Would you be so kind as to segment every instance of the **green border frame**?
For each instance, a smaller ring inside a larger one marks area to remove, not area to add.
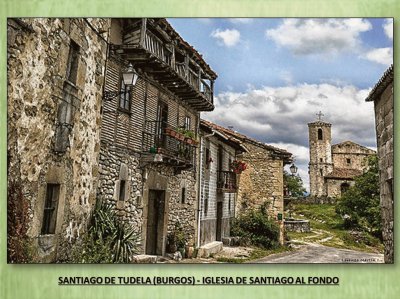
[[[334,1],[302,0],[175,0],[101,0],[60,1],[44,0],[0,0],[0,7],[0,150],[0,220],[0,298],[8,299],[29,298],[98,298],[216,298],[220,297],[231,298],[308,298],[373,298],[396,298],[400,292],[399,276],[400,272],[398,254],[395,254],[395,265],[241,265],[78,265],[6,265],[6,139],[7,122],[6,67],[6,17],[31,16],[41,17],[52,16],[66,17],[85,16],[102,16],[119,17],[123,16],[202,17],[395,17],[394,41],[395,66],[398,66],[398,52],[400,8],[400,0],[338,0]],[[209,276],[335,276],[340,277],[340,286],[190,286],[58,286],[58,276],[192,276],[198,278]],[[399,238],[399,221],[395,225],[395,244]],[[395,194],[397,195],[398,167],[395,167]],[[395,219],[398,220],[399,204],[395,204]],[[395,83],[395,96],[400,86]],[[396,116],[395,130],[397,132],[398,123]],[[395,137],[395,149],[399,145]],[[395,71],[395,82],[399,79]],[[397,115],[398,105],[394,105]]]

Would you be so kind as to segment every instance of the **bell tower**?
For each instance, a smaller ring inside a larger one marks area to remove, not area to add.
[[[310,158],[309,167],[310,189],[310,195],[318,197],[327,195],[327,191],[325,185],[324,176],[333,171],[332,155],[331,150],[331,124],[324,121],[322,119],[323,114],[320,112],[317,114],[318,118],[315,122],[308,123],[309,133],[309,146]]]

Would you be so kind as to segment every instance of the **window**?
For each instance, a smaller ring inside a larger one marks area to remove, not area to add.
[[[55,232],[57,213],[58,202],[60,185],[58,184],[47,184],[45,204],[44,207],[43,220],[41,234],[54,234]]]
[[[320,170],[320,174],[322,177],[323,173],[323,170],[321,168]]]
[[[118,200],[121,201],[125,201],[125,194],[126,182],[125,180],[121,180],[120,183],[119,196]]]
[[[204,199],[204,214],[206,215],[208,211],[208,196],[205,196]]]
[[[71,82],[75,84],[76,82],[78,70],[79,54],[79,47],[75,42],[71,40],[67,65],[66,74],[66,79]]]
[[[191,118],[189,116],[185,116],[185,123],[184,125],[186,130],[190,130],[191,128]]]
[[[211,163],[210,150],[209,148],[206,148],[205,155],[206,169],[209,169],[210,163]]]
[[[323,133],[321,128],[319,128],[318,131],[318,140],[323,140]]]
[[[349,158],[346,159],[347,163],[347,164],[351,164],[351,159]]]
[[[127,86],[125,84],[123,80],[121,80],[119,107],[122,110],[129,112],[130,110],[130,88]]]
[[[320,162],[323,162],[323,158],[320,158]]]
[[[231,194],[229,194],[229,200],[228,205],[229,215],[231,212]]]
[[[181,190],[181,202],[183,205],[186,201],[186,189],[184,186]]]

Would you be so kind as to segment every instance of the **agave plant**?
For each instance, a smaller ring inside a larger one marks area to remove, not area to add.
[[[100,242],[109,246],[113,257],[113,262],[118,263],[126,263],[130,262],[130,257],[133,255],[138,253],[141,239],[139,234],[134,231],[134,229],[119,219],[111,205],[99,203],[96,207],[92,217],[92,221],[90,231],[94,240],[100,241]]]

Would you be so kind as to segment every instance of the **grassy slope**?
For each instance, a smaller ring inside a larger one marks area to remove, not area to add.
[[[330,240],[323,241],[321,244],[328,246],[373,252],[383,252],[383,245],[378,239],[366,233],[362,233],[362,238],[355,238],[351,232],[343,229],[342,225],[343,221],[339,215],[335,211],[335,205],[327,204],[291,204],[288,208],[293,218],[300,219],[309,219],[312,231],[311,233],[302,233],[288,232],[288,238],[293,239],[310,242],[316,242],[321,243],[318,241],[328,238]]]

